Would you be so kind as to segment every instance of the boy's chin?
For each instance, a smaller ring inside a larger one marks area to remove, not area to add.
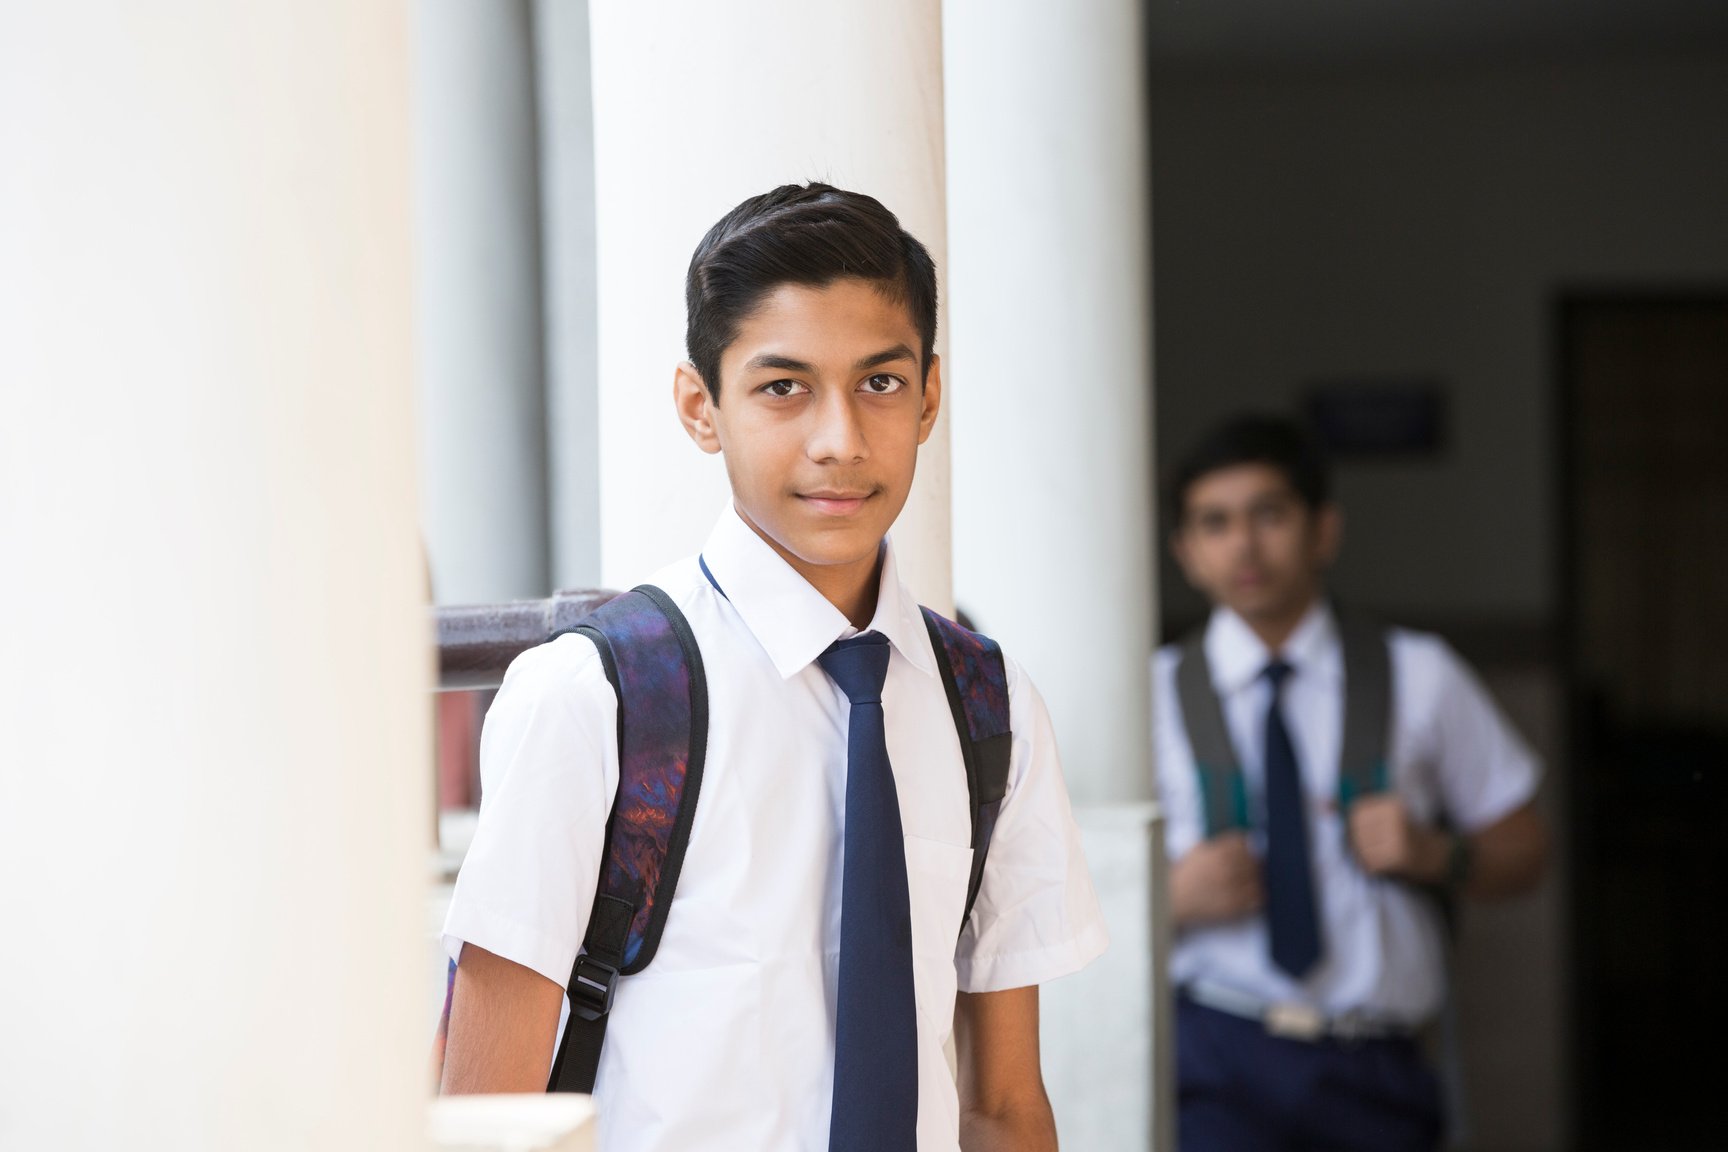
[[[874,561],[887,528],[873,517],[813,525],[782,520],[767,524],[755,521],[777,551],[801,565],[814,568],[839,567]]]
[[[817,567],[841,567],[875,560],[885,532],[863,525],[851,525],[843,528],[837,527],[820,531],[792,532],[780,540],[781,547],[796,556],[805,564]]]
[[[1302,608],[1306,607],[1305,599],[1290,590],[1281,589],[1276,591],[1270,590],[1256,595],[1235,597],[1233,602],[1226,601],[1227,606],[1233,609],[1238,615],[1251,622],[1281,620]]]

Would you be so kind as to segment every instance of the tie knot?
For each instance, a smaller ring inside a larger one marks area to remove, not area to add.
[[[1274,659],[1264,668],[1262,676],[1269,681],[1275,691],[1279,689],[1284,681],[1292,674],[1294,670],[1291,665],[1281,659]]]
[[[879,703],[889,661],[889,643],[885,636],[873,631],[835,642],[817,658],[825,673],[843,690],[852,705]]]

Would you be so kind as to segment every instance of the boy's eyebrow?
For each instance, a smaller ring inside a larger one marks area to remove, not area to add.
[[[742,368],[746,372],[761,369],[769,369],[809,374],[814,374],[815,370],[813,365],[790,357],[769,353],[763,353],[752,357]]]
[[[747,372],[765,369],[815,375],[816,369],[812,364],[790,357],[773,353],[760,353],[747,360],[742,370]],[[853,370],[859,372],[902,360],[917,361],[917,356],[908,346],[902,343],[862,358],[855,363]]]
[[[917,361],[917,357],[909,347],[902,343],[861,359],[854,366],[854,371],[861,371],[902,360]]]

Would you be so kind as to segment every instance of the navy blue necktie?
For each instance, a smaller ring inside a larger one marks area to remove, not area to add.
[[[887,752],[881,694],[889,662],[889,643],[880,633],[869,632],[834,644],[819,657],[821,667],[846,695],[850,703],[834,1079],[829,1152],[916,1152],[918,1061],[908,885],[897,794]]]
[[[1273,687],[1265,723],[1265,780],[1267,845],[1264,860],[1264,879],[1271,957],[1278,967],[1295,979],[1302,979],[1321,956],[1321,942],[1308,833],[1305,794],[1296,755],[1281,713],[1281,685],[1292,672],[1290,665],[1275,659],[1262,673]]]

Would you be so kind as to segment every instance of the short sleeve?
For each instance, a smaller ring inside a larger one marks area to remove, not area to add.
[[[1153,697],[1152,704],[1153,750],[1158,799],[1165,821],[1165,846],[1168,859],[1178,860],[1195,847],[1203,837],[1204,822],[1195,765],[1175,687],[1176,669],[1180,659],[1180,649],[1168,646],[1154,655],[1151,680]]]
[[[535,971],[561,986],[567,983],[594,898],[604,846],[606,824],[617,785],[616,699],[592,642],[571,633],[521,654],[511,665],[484,722],[480,753],[482,799],[476,832],[458,876],[443,933],[444,948],[454,960],[466,941]]]
[[[1538,761],[1470,667],[1438,637],[1405,634],[1413,648],[1412,661],[1420,665],[1419,677],[1430,684],[1434,703],[1424,726],[1423,741],[1433,762],[1443,807],[1450,822],[1462,832],[1473,833],[1493,824],[1530,801],[1536,792],[1541,772]]]
[[[1010,659],[1007,672],[1013,733],[1008,787],[995,826],[979,894],[956,953],[958,989],[972,994],[1036,985],[1079,970],[1102,953],[1107,944],[1107,934],[1075,824],[1047,708],[1035,687]]]

